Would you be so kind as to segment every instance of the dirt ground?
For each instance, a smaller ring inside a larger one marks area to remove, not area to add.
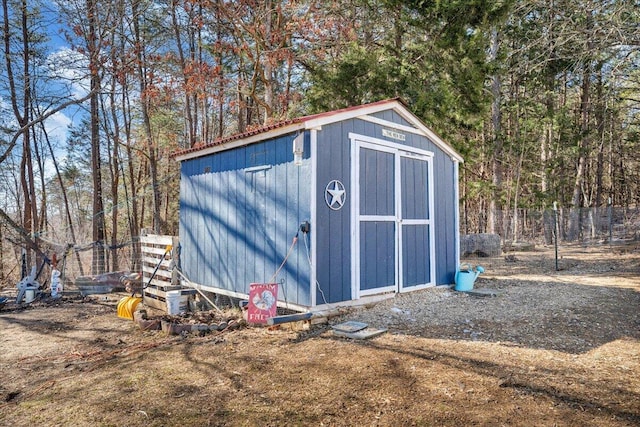
[[[497,297],[477,297],[440,287],[407,294],[349,312],[303,331],[298,323],[277,329],[250,326],[198,334],[169,335],[160,331],[142,331],[134,322],[116,317],[116,303],[123,294],[87,297],[67,296],[57,301],[37,301],[22,309],[8,304],[0,311],[0,424],[10,426],[164,426],[183,425],[206,426],[426,426],[439,425],[640,426],[640,246],[562,249],[557,272],[552,249],[513,253],[503,257],[469,260],[486,268],[475,288],[496,290]],[[361,321],[388,332],[366,341],[334,336],[331,326],[347,320]],[[237,311],[227,311],[223,321],[239,315]]]

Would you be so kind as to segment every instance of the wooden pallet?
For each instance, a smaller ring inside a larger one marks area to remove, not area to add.
[[[176,289],[168,289],[164,290],[155,288],[150,286],[144,290],[143,303],[150,307],[167,312],[166,293],[171,290],[180,290],[181,294],[180,301],[180,306],[188,307],[189,301],[192,298],[196,291],[191,289],[183,289],[179,286],[171,287]]]
[[[166,236],[151,234],[142,232],[140,239],[141,244],[143,296],[143,303],[150,307],[167,312],[166,296],[166,292],[180,290],[181,292],[181,305],[188,306],[188,301],[196,291],[189,289],[183,289],[180,285],[177,275],[172,269],[172,265],[178,261],[178,238],[173,236]],[[167,255],[166,250],[168,245],[172,245],[172,249]]]

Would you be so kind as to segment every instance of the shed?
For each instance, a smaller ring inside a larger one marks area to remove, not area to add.
[[[344,305],[352,305],[441,284],[452,284],[459,260],[458,167],[462,157],[414,115],[401,100],[391,99],[368,104],[289,120],[178,152],[174,156],[181,164],[179,229],[181,269],[194,287],[236,298],[248,298],[250,283],[278,283],[278,305],[302,311]]]

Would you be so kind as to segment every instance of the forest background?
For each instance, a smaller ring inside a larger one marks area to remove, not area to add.
[[[0,283],[19,279],[22,253],[30,266],[57,253],[77,275],[136,268],[138,235],[143,227],[157,234],[178,234],[179,164],[170,158],[172,152],[290,118],[399,96],[416,115],[466,158],[460,172],[461,232],[498,232],[505,242],[517,240],[526,227],[542,227],[546,241],[561,228],[543,225],[548,212],[562,212],[562,240],[585,239],[585,213],[608,212],[610,225],[613,208],[635,213],[639,198],[640,2],[628,0],[337,0],[333,1],[279,0],[2,0],[2,56],[0,95]],[[62,133],[58,123],[69,123]]]

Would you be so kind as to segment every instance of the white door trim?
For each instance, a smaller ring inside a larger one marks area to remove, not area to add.
[[[422,289],[429,287],[434,286],[435,282],[435,239],[433,219],[434,209],[434,191],[433,184],[434,180],[433,173],[433,156],[415,155],[418,153],[400,152],[398,158],[406,158],[415,159],[427,162],[427,171],[428,205],[429,219],[405,219],[402,217],[401,206],[399,207],[401,220],[399,236],[400,234],[399,246],[402,245],[402,227],[405,225],[427,225],[429,232],[429,254],[430,258],[429,267],[429,274],[430,282],[411,286],[404,287],[402,282],[404,281],[404,275],[401,275],[401,282],[398,284],[399,292],[407,292]],[[402,246],[399,247],[399,252],[402,252]],[[403,263],[398,268],[403,269]],[[402,192],[400,189],[399,192],[402,198]]]

